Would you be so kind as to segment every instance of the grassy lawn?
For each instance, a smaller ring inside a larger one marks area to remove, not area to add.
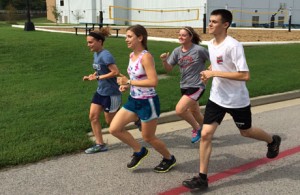
[[[84,36],[76,36],[72,34],[63,34],[43,32],[27,32],[20,29],[16,29],[4,24],[0,24],[0,139],[0,168],[33,162],[59,155],[78,152],[92,144],[87,135],[91,130],[88,118],[89,107],[92,96],[97,86],[96,82],[83,82],[82,77],[94,71],[91,67],[93,55],[87,48]],[[251,81],[247,82],[251,97],[294,90],[300,88],[300,58],[299,54],[300,44],[245,47],[246,54],[251,73]],[[179,83],[179,72],[176,68],[173,72],[169,73],[170,78],[160,81],[157,90],[160,96],[162,112],[173,110],[180,96]],[[108,38],[104,47],[112,52],[122,73],[126,74],[129,52],[123,38]],[[178,44],[172,43],[149,41],[149,48],[155,59],[158,74],[165,74],[158,56],[163,52],[173,50]],[[207,91],[199,104],[205,104],[208,98],[210,84]],[[125,102],[128,94],[124,94],[123,101]]]

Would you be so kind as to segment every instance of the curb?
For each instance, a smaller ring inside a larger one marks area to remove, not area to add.
[[[257,97],[250,98],[251,105],[252,107],[262,105],[278,102],[283,101],[300,98],[300,90],[293,90],[295,91],[291,91],[287,92],[261,96]],[[161,114],[158,120],[158,125],[161,124],[173,122],[177,121],[182,120],[181,118],[176,115],[175,111],[171,111],[169,112],[161,113]],[[133,123],[132,125],[131,123],[126,126],[125,127],[126,130],[136,129],[137,128]],[[107,134],[109,133],[108,128],[105,128],[101,130],[103,134]],[[205,110],[205,106],[200,106],[200,109],[203,114]],[[92,132],[88,133],[88,135],[92,137],[93,136]]]

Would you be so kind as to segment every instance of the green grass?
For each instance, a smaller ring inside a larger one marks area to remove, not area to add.
[[[42,24],[44,23],[55,24],[55,23],[49,20],[48,21],[46,17],[41,17],[43,18],[31,18],[31,21],[35,24],[41,25],[39,24],[43,23]],[[26,18],[25,20],[21,20],[17,21],[17,24],[23,24],[28,21],[27,20]]]
[[[21,29],[16,29],[4,24],[0,24],[0,123],[0,168],[33,162],[55,156],[81,151],[92,144],[87,135],[91,130],[88,118],[90,101],[97,86],[96,82],[83,82],[82,77],[94,71],[91,67],[93,55],[86,46],[85,37],[71,34],[63,34],[33,31],[35,32],[28,32]],[[298,53],[300,49],[300,44],[292,44],[290,45],[258,46],[245,48],[246,55],[251,72],[251,80],[248,84],[251,97],[299,89],[300,85],[300,69],[299,65],[300,57]],[[170,79],[160,80],[157,90],[160,96],[162,112],[173,110],[180,96],[179,83],[179,73],[178,68],[170,73]],[[112,52],[122,73],[126,73],[129,52],[123,38],[108,38],[104,47]],[[158,56],[163,52],[172,50],[179,44],[149,41],[149,49],[155,58],[157,71],[160,74],[165,73]],[[207,91],[199,104],[205,104],[209,94],[209,85]],[[128,93],[123,96],[123,101],[126,101]]]

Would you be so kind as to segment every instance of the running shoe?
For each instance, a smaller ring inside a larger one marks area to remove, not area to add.
[[[133,123],[138,127],[139,131],[142,131],[141,126],[141,122],[140,118],[135,122]]]
[[[128,169],[134,169],[139,166],[139,165],[144,158],[148,156],[149,152],[148,149],[147,149],[144,147],[142,147],[141,152],[141,154],[139,154],[136,152],[133,153],[131,163],[130,161],[127,165]]]
[[[208,188],[208,179],[205,180],[200,177],[201,176],[198,176],[194,177],[190,179],[184,180],[182,183],[182,185],[190,189],[200,189],[204,190]]]
[[[172,154],[171,159],[167,159],[163,158],[163,159],[160,163],[159,165],[154,168],[154,171],[159,173],[163,173],[167,172],[173,168],[176,164],[176,160],[174,156]]]
[[[277,135],[273,135],[272,138],[273,138],[273,142],[267,145],[268,149],[267,156],[266,154],[267,158],[273,158],[277,157],[279,153],[279,149],[281,142],[281,137]]]
[[[88,154],[92,154],[100,152],[104,152],[108,150],[107,146],[105,145],[107,144],[99,145],[101,144],[97,144],[85,150],[85,153]]]
[[[199,141],[200,141],[201,136],[201,132],[202,128],[198,129],[200,130],[194,130],[196,129],[192,130],[192,136],[191,143],[195,143]]]

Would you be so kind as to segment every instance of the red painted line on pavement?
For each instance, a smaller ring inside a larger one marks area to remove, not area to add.
[[[280,153],[279,154],[276,158],[272,159],[264,158],[259,159],[243,165],[226,170],[222,172],[212,175],[209,178],[209,183],[212,183],[225,178],[229,177],[233,175],[238,174],[244,171],[246,171],[250,169],[255,168],[259,166],[264,165],[270,162],[275,161],[280,159],[297,153],[300,152],[300,144],[299,146],[286,150]],[[158,194],[163,195],[179,195],[182,193],[188,192],[191,190],[183,186],[178,186],[180,187],[177,187],[161,193]]]

